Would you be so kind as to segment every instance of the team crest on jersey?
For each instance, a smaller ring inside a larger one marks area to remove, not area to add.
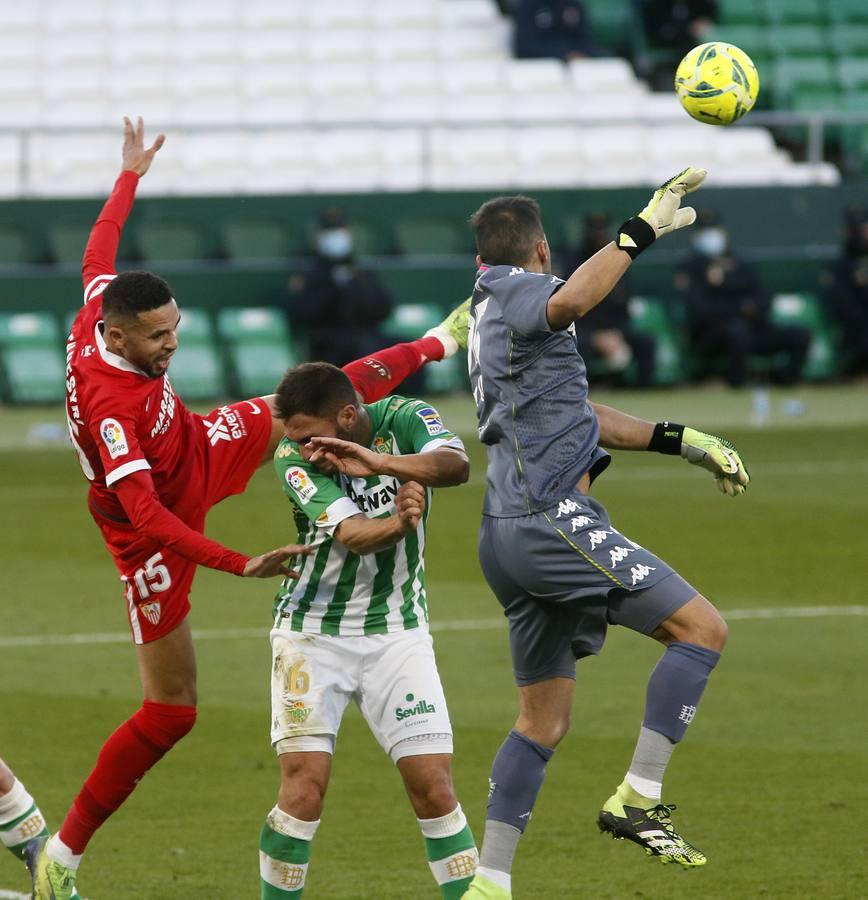
[[[301,468],[295,467],[290,467],[286,470],[285,477],[287,483],[297,495],[302,504],[307,504],[310,500],[317,492],[317,487],[311,480],[307,472]]]
[[[154,600],[142,604],[137,608],[153,626],[157,626],[160,620],[161,614],[161,604],[159,600]]]
[[[118,421],[112,418],[106,418],[100,422],[100,433],[112,460],[129,453],[129,448],[124,430]]]
[[[373,443],[372,449],[378,453],[390,453],[392,450],[392,439],[381,436],[377,436]]]
[[[423,407],[416,410],[416,415],[421,419],[425,426],[429,435],[432,436],[443,433],[445,430],[439,413],[431,407]]]

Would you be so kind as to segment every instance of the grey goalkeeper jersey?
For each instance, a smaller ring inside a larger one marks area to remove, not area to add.
[[[600,472],[610,458],[599,446],[599,425],[588,399],[587,369],[576,347],[575,328],[554,331],[547,322],[546,308],[549,297],[565,283],[553,275],[530,273],[516,267],[498,266],[480,269],[472,297],[468,361],[479,426],[479,435],[488,452],[487,487],[483,514],[498,517],[514,517],[540,512],[560,503],[574,488],[583,473],[593,468]]]

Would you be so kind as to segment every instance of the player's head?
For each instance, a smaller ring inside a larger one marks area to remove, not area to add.
[[[551,272],[551,254],[541,219],[539,204],[530,197],[518,195],[498,197],[484,203],[470,218],[470,224],[475,236],[478,255],[476,263],[490,266],[503,265],[517,266],[533,271]]]
[[[344,372],[335,366],[324,362],[313,362],[300,365],[287,371],[277,388],[275,403],[277,415],[283,422],[285,434],[303,447],[311,437],[336,437],[346,440],[356,440],[361,429],[362,412],[354,387]]]
[[[170,288],[165,281],[152,273],[132,271],[120,274],[109,283],[102,294],[102,310],[106,343],[109,350],[119,355],[148,375],[155,378],[162,376],[168,368],[170,359],[178,347],[177,332],[180,315]]]

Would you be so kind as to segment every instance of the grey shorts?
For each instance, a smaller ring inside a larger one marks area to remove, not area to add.
[[[619,624],[648,635],[698,592],[666,563],[614,529],[602,504],[576,491],[557,506],[545,512],[514,518],[482,517],[479,550],[481,566],[488,583],[502,605],[509,624],[514,676],[519,686],[558,676],[575,677],[575,660],[600,652],[609,624]]]

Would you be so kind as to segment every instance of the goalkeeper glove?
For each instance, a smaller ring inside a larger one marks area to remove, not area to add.
[[[655,192],[647,206],[636,216],[626,221],[618,230],[618,248],[628,253],[634,259],[655,240],[660,236],[692,224],[696,218],[696,211],[692,207],[679,208],[684,195],[697,189],[706,177],[706,170],[692,167],[688,167],[659,187]]]
[[[691,463],[705,468],[714,475],[716,484],[721,491],[730,496],[737,496],[745,492],[750,480],[750,476],[737,451],[730,442],[685,426],[665,422],[657,424],[648,449],[667,454],[677,454]]]

